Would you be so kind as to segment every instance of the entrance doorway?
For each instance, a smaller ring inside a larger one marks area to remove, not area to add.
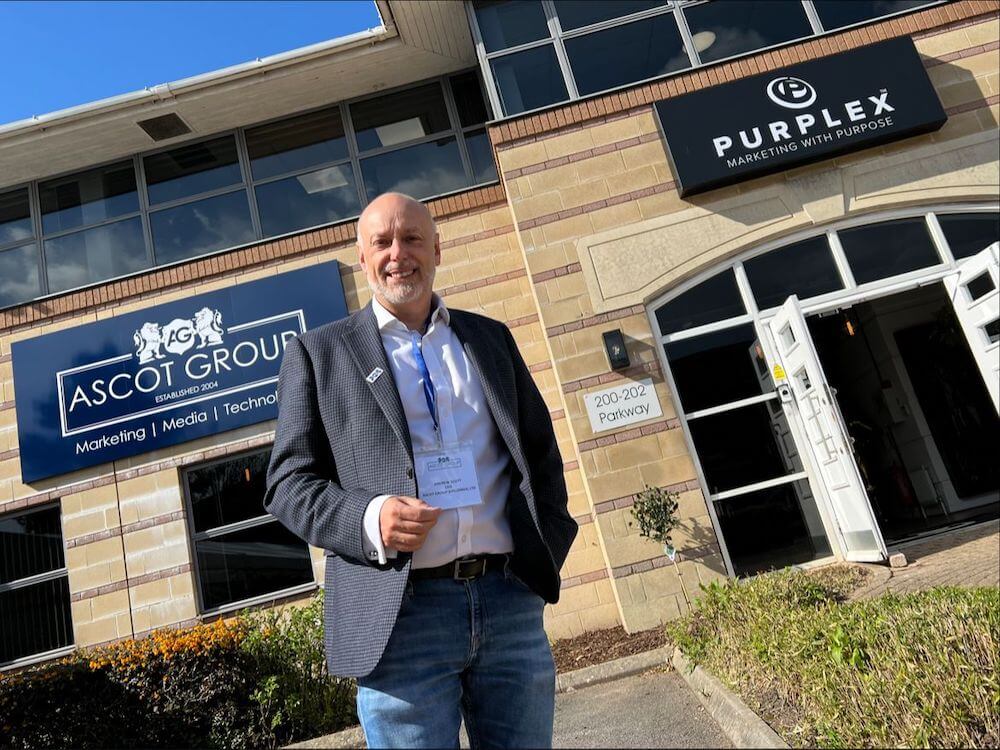
[[[1000,422],[943,283],[938,283],[857,304],[833,314],[808,316],[807,325],[851,442],[853,456],[881,533],[886,542],[895,542],[931,530],[1000,516],[1000,466],[994,456],[1000,442]]]

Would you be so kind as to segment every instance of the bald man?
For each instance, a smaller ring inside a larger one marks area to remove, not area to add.
[[[463,717],[473,747],[551,747],[555,675],[542,617],[544,603],[558,601],[561,568],[578,528],[568,513],[562,464],[548,411],[506,325],[475,314],[447,308],[432,287],[441,256],[440,239],[428,208],[406,195],[389,193],[372,200],[358,221],[359,260],[374,297],[369,305],[348,318],[313,330],[288,343],[279,378],[279,417],[268,475],[265,508],[305,541],[326,551],[325,640],[330,673],[358,678],[358,712],[369,747],[456,747]]]

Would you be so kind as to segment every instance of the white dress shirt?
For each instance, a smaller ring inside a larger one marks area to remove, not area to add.
[[[428,534],[422,547],[413,553],[412,569],[435,567],[469,554],[504,553],[513,551],[513,542],[506,514],[506,504],[510,483],[508,468],[510,456],[499,435],[487,405],[481,383],[450,325],[450,314],[436,294],[432,303],[434,310],[425,334],[410,330],[373,298],[373,309],[407,422],[414,453],[440,448],[433,420],[423,389],[421,374],[414,355],[414,347],[419,346],[427,367],[436,396],[439,425],[444,446],[463,444],[472,446],[482,501],[477,505],[444,510]],[[382,563],[396,556],[396,550],[383,547],[378,514],[389,495],[381,495],[370,501],[364,516],[363,546],[368,558]]]

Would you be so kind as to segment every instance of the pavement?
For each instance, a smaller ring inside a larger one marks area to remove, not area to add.
[[[923,539],[891,547],[890,553],[901,552],[906,556],[907,566],[890,570],[881,565],[882,573],[862,589],[855,593],[854,598],[875,597],[887,592],[908,593],[943,585],[1000,587],[1000,521],[995,520],[943,533]]]
[[[553,738],[554,748],[731,748],[731,743],[679,674],[665,663],[649,670],[610,681],[557,693]],[[358,727],[340,733],[296,744],[294,748],[338,748],[363,747],[363,735]],[[469,744],[463,727],[461,735],[461,748],[468,748]]]

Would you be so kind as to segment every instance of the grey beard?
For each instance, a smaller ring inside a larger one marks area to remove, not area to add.
[[[382,299],[394,305],[405,304],[420,296],[426,287],[432,288],[436,269],[432,269],[429,278],[423,283],[408,283],[391,289],[382,284],[377,278],[367,279],[370,290]]]

